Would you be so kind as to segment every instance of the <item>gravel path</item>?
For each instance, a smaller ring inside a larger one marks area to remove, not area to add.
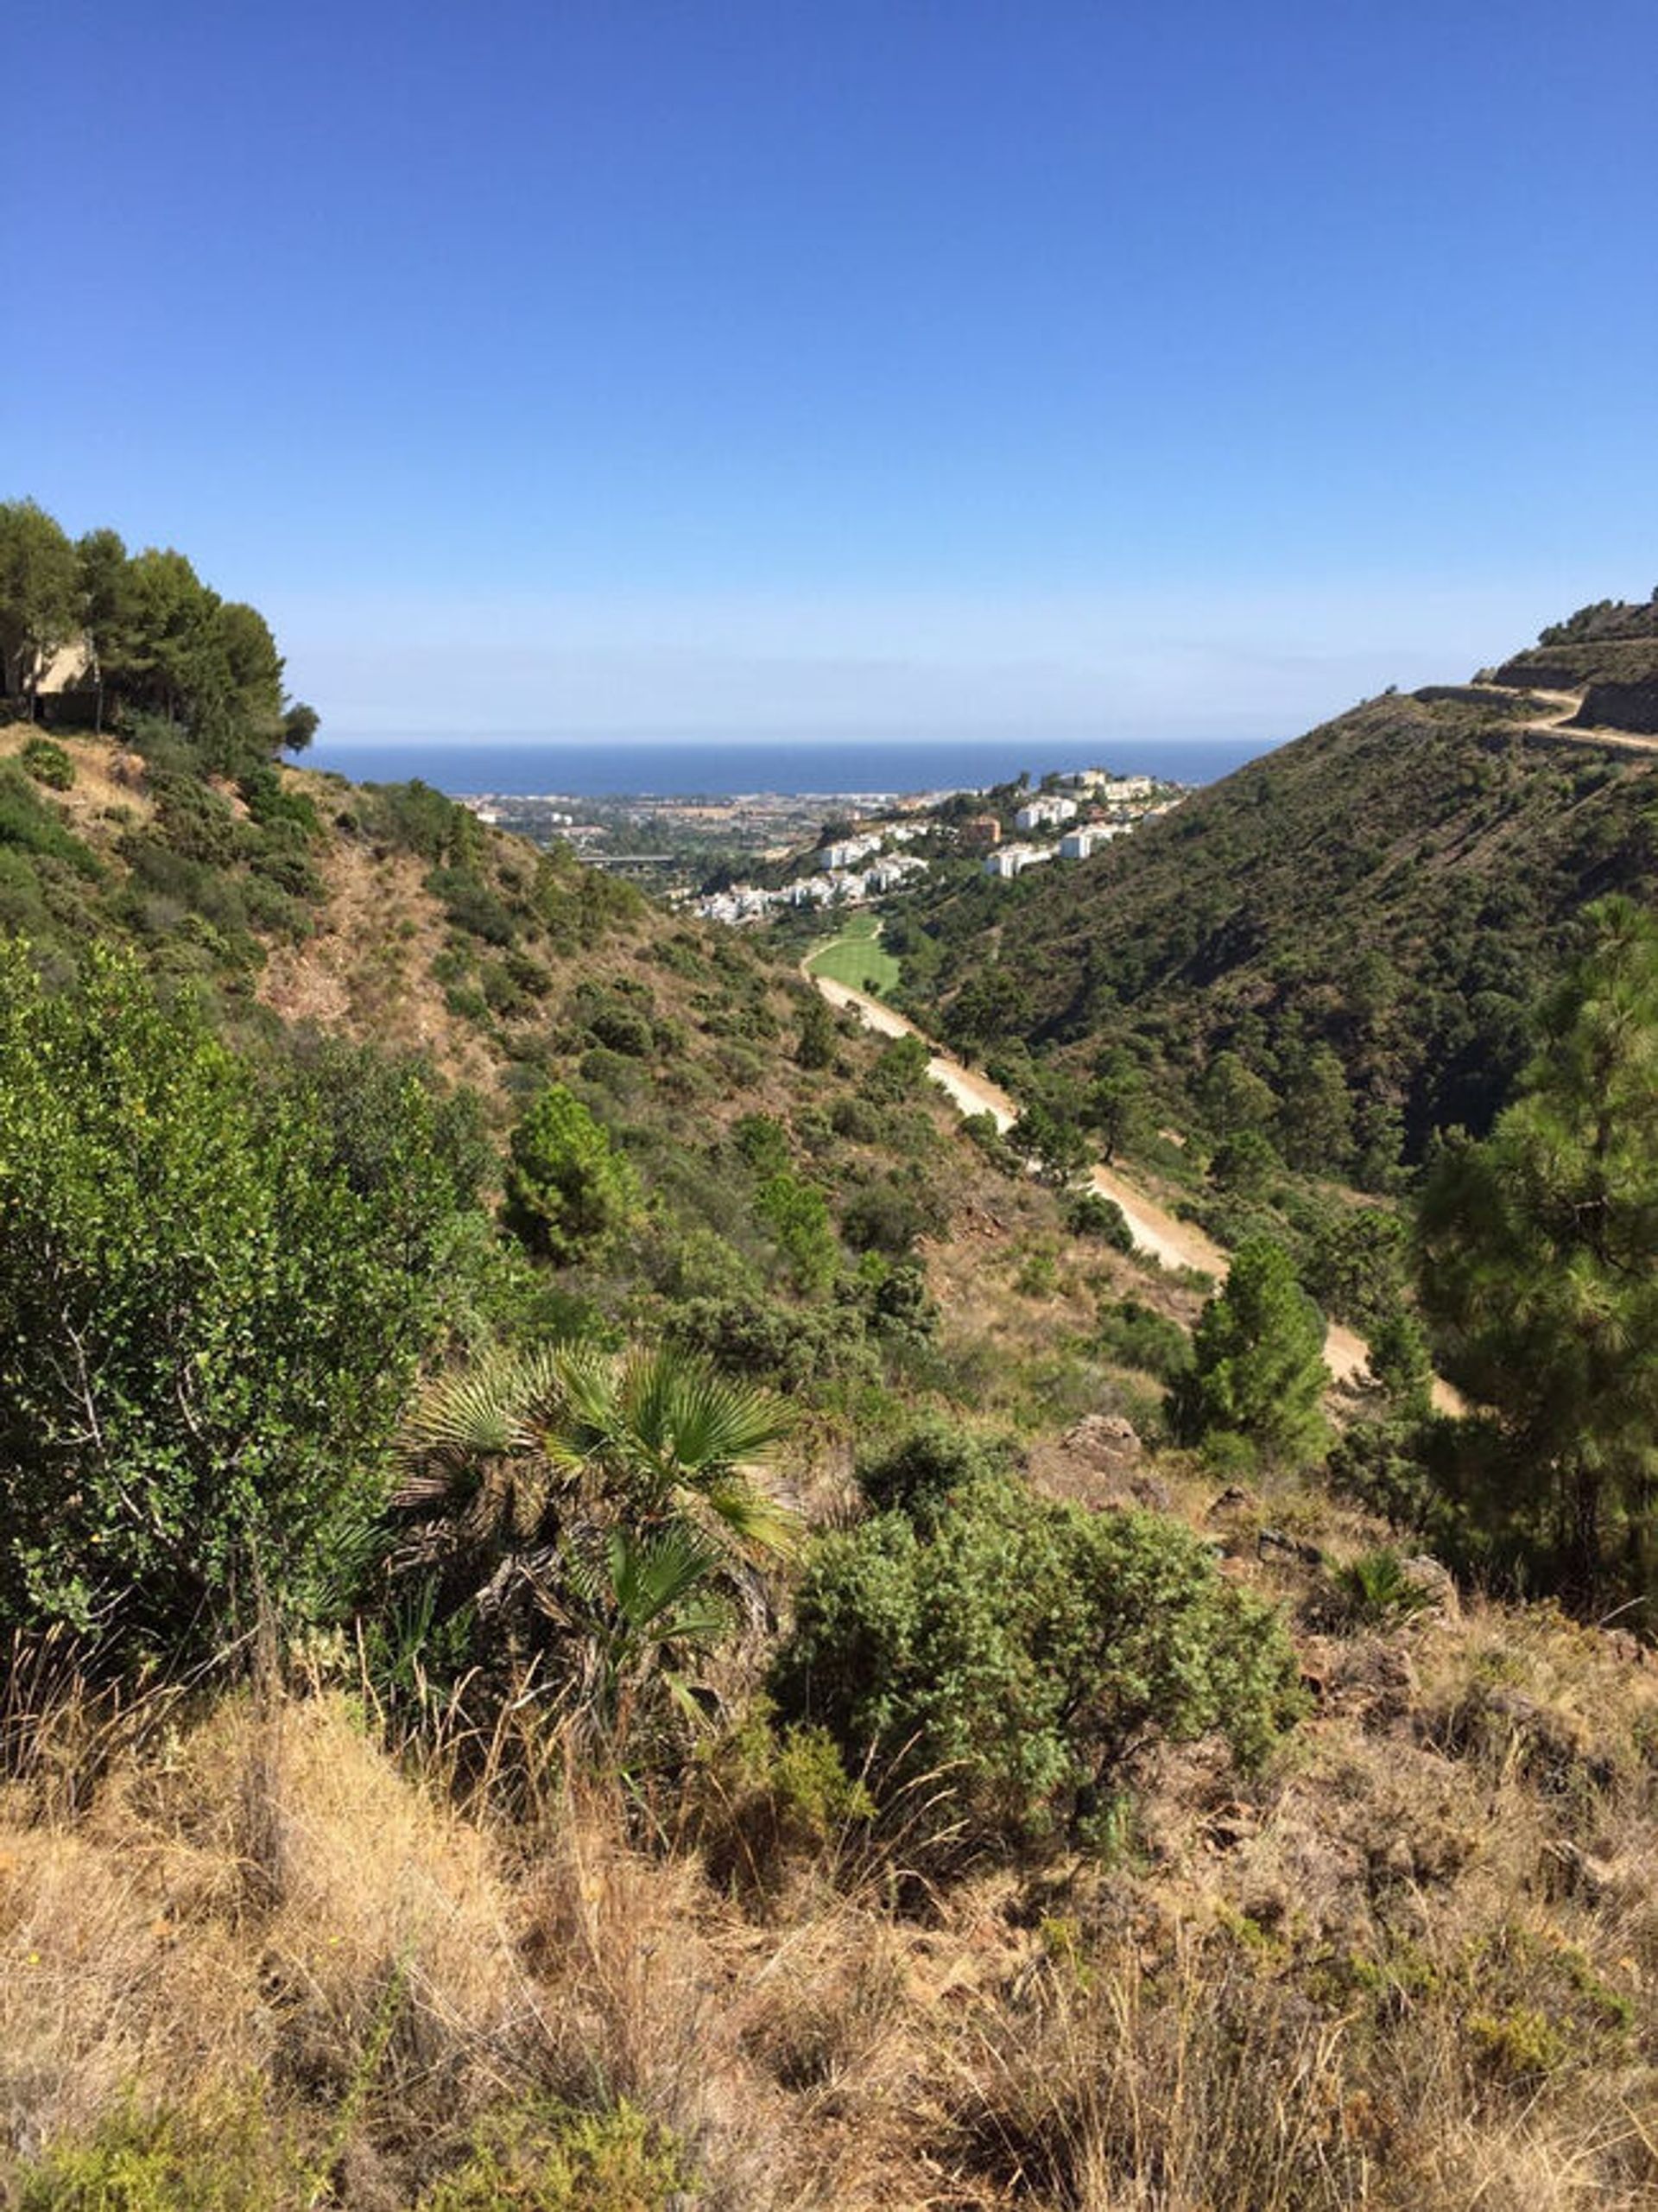
[[[1195,1225],[1180,1220],[1113,1169],[1098,1164],[1090,1171],[1092,1187],[1120,1206],[1137,1248],[1168,1268],[1191,1268],[1224,1281],[1230,1264],[1229,1254]],[[869,1028],[888,1036],[916,1036],[929,1046],[929,1074],[965,1114],[989,1112],[1004,1132],[1017,1117],[1017,1107],[1009,1094],[994,1082],[937,1050],[914,1024],[869,995],[824,977],[810,978],[832,1006],[855,1008]],[[1333,1378],[1342,1382],[1360,1378],[1368,1366],[1369,1347],[1355,1332],[1338,1322],[1328,1324],[1324,1360]],[[1433,1401],[1440,1411],[1463,1411],[1462,1400],[1450,1385],[1436,1379]]]

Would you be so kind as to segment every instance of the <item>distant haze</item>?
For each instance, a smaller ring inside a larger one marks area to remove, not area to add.
[[[1142,592],[975,599],[902,594],[864,601],[706,595],[652,600],[514,597],[500,603],[351,597],[279,600],[271,610],[284,642],[300,641],[316,695],[329,700],[327,733],[342,741],[417,734],[706,739],[1034,739],[1050,745],[1221,737],[1278,742],[1389,686],[1458,680],[1529,640],[1548,612],[1519,593],[1445,589],[1402,605],[1372,589],[1341,593],[1312,585],[1273,595],[1220,590],[1157,597]]]

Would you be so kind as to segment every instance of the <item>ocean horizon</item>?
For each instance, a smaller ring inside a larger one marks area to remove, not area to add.
[[[1187,785],[1211,783],[1272,748],[1269,741],[1234,738],[1060,742],[1019,739],[545,739],[517,736],[330,738],[324,733],[304,757],[304,764],[343,774],[356,782],[398,782],[418,777],[450,795],[691,796],[759,793],[804,796],[978,789],[1016,777],[1098,765],[1121,774],[1147,773]]]

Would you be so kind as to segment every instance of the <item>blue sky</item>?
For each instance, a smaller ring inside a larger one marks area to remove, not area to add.
[[[1649,0],[335,0],[251,10],[183,0],[26,0],[10,44],[30,57],[7,124],[15,317],[0,377],[0,496],[35,495],[75,532],[99,523],[188,552],[208,580],[272,617],[294,688],[338,733],[410,731],[1289,734],[1371,689],[1465,674],[1587,598],[1646,593],[1658,580],[1657,15]]]

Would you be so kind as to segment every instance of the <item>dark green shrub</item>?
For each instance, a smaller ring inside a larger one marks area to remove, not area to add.
[[[675,1303],[668,1319],[668,1334],[674,1342],[703,1353],[728,1372],[766,1380],[794,1393],[820,1384],[874,1380],[879,1371],[858,1312],[838,1304],[799,1308],[757,1295],[704,1293]]]
[[[1348,1626],[1383,1629],[1396,1626],[1433,1607],[1436,1600],[1433,1594],[1421,1581],[1413,1577],[1398,1553],[1389,1547],[1362,1554],[1335,1571],[1334,1584],[1340,1610]]]
[[[756,1210],[772,1233],[800,1289],[821,1291],[832,1282],[840,1261],[840,1251],[831,1224],[825,1195],[818,1186],[785,1171],[769,1177],[758,1194]]]
[[[102,876],[103,867],[92,852],[65,827],[54,811],[42,802],[22,770],[13,763],[0,764],[0,848],[10,846],[31,853],[63,861],[88,879]]]
[[[1180,1324],[1130,1297],[1101,1309],[1093,1341],[1099,1353],[1124,1366],[1138,1368],[1170,1385],[1191,1370],[1193,1357],[1191,1339]]]
[[[866,1099],[850,1093],[836,1100],[830,1117],[834,1133],[851,1142],[871,1144],[881,1142],[884,1126],[883,1117],[876,1106]]]
[[[471,814],[418,778],[404,783],[367,787],[362,795],[368,827],[378,841],[393,849],[406,851],[433,864],[470,858],[475,850],[479,831]]]
[[[856,1252],[883,1253],[892,1258],[902,1258],[911,1251],[918,1236],[937,1225],[933,1210],[922,1205],[912,1177],[902,1183],[890,1178],[863,1186],[850,1196],[842,1208],[841,1232],[847,1244]]]
[[[1097,1190],[1088,1189],[1075,1194],[1066,1203],[1064,1217],[1066,1227],[1073,1235],[1097,1239],[1122,1252],[1133,1252],[1134,1237],[1120,1205]]]
[[[49,995],[17,948],[0,957],[0,1620],[98,1631],[107,1645],[200,1650],[243,1630],[262,1592],[283,1615],[317,1616],[334,1607],[383,1494],[388,1446],[408,1375],[436,1326],[449,1289],[459,1195],[440,1152],[430,1094],[413,1081],[398,1088],[396,1147],[355,1182],[333,1118],[312,1087],[260,1087],[187,1003],[162,1009],[135,962],[97,954],[68,990]]]
[[[307,793],[289,786],[274,766],[264,764],[248,770],[238,780],[237,789],[255,824],[270,830],[282,824],[297,832],[307,841],[320,836],[321,826],[315,805]]]
[[[1113,1824],[1139,1752],[1150,1740],[1225,1733],[1240,1759],[1257,1758],[1299,1707],[1295,1656],[1275,1613],[1221,1577],[1211,1550],[1180,1524],[1139,1512],[1096,1513],[1037,1499],[1008,1477],[990,1474],[948,1493],[945,1512],[927,1480],[914,1493],[926,1512],[887,1511],[813,1546],[798,1595],[795,1626],[775,1666],[772,1688],[784,1714],[828,1727],[851,1768],[879,1776],[889,1791],[930,1775],[947,1785],[960,1838],[1015,1846],[1098,1834]]]
[[[868,1096],[877,1102],[891,1103],[921,1095],[927,1077],[930,1053],[924,1041],[914,1035],[891,1038],[883,1046],[875,1064],[864,1078],[863,1088]]]
[[[899,1441],[858,1461],[857,1471],[859,1486],[875,1512],[900,1512],[923,1531],[933,1529],[956,1499],[982,1482],[1013,1477],[1019,1466],[1016,1448],[1009,1439],[966,1429],[940,1417],[921,1421]]]
[[[436,869],[426,878],[426,887],[442,904],[447,919],[453,928],[492,945],[505,947],[512,941],[516,927],[513,916],[497,893],[469,870],[451,867]]]
[[[49,738],[36,736],[27,739],[18,757],[25,770],[36,782],[54,789],[65,790],[73,788],[75,771],[73,759],[65,748]]]
[[[787,1131],[773,1115],[757,1112],[742,1116],[733,1125],[732,1137],[744,1160],[757,1175],[769,1177],[788,1170],[792,1159]]]

